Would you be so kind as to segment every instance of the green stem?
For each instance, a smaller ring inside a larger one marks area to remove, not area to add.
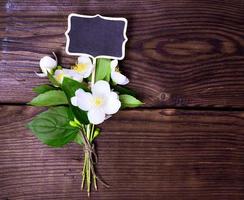
[[[87,157],[85,153],[84,160],[83,168],[82,175],[82,179],[81,190],[83,190],[84,186],[84,184],[86,176],[86,171],[87,165],[86,167],[87,163]]]
[[[92,126],[91,131],[91,135],[90,140],[91,144],[94,138],[94,134],[95,128],[94,124],[90,125]],[[93,175],[93,182],[95,190],[97,190],[97,180],[96,176]]]
[[[97,180],[96,176],[93,176],[93,181],[95,190],[99,189],[97,187]]]
[[[89,197],[90,195],[91,182],[91,178],[90,174],[91,176],[91,171],[90,167],[92,167],[90,165],[91,163],[89,159],[89,155],[87,155],[88,159],[86,160],[88,160],[87,165],[87,172],[86,176],[88,177],[86,177],[87,183],[87,191]]]
[[[91,82],[91,86],[93,86],[95,82],[95,78],[96,68],[96,58],[94,58],[93,61],[94,69],[92,73]]]
[[[90,142],[92,142],[94,138],[93,139],[94,135],[94,126],[95,128],[94,124],[91,124],[91,129]]]

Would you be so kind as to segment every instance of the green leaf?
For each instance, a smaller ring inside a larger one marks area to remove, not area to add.
[[[55,147],[60,147],[74,140],[74,139],[79,131],[79,128],[73,127],[69,125],[69,120],[73,120],[73,116],[68,107],[60,106],[58,107],[54,107],[36,116],[32,121],[27,124],[28,128],[45,144]]]
[[[95,74],[96,81],[100,80],[104,80],[109,81],[110,79],[110,75],[111,71],[110,66],[111,61],[110,59],[100,58],[98,60],[97,58],[96,69],[96,76]]]
[[[118,94],[127,94],[135,97],[136,96],[135,92],[125,87],[124,87],[117,85],[112,85],[111,87],[116,91],[120,93]]]
[[[69,87],[69,90],[66,91],[69,92],[69,97],[70,95],[73,96],[75,95],[75,91],[80,88],[87,92],[91,90],[88,89],[88,85],[87,84],[83,82],[83,83],[77,81],[69,78],[68,77],[64,77],[63,79],[62,86],[60,87],[64,88]]]
[[[68,104],[68,101],[66,96],[64,92],[59,90],[51,90],[46,92],[42,94],[41,94],[36,97],[30,102],[28,104],[35,106],[46,106],[63,105]]]
[[[82,110],[79,108],[70,104],[71,109],[75,116],[79,121],[80,123],[85,124],[89,124],[89,121],[87,116],[87,112]]]
[[[83,141],[81,135],[78,133],[74,139],[74,143],[75,142],[78,144],[82,145],[83,143]]]
[[[137,107],[143,104],[141,101],[130,95],[123,94],[125,95],[119,95],[119,98],[121,102],[122,108],[127,108],[125,107],[132,108]]]
[[[51,83],[55,86],[60,87],[61,84],[53,77],[53,75],[48,72],[47,71],[48,78]]]
[[[41,94],[51,90],[55,90],[58,89],[50,85],[44,84],[39,86],[38,86],[34,88],[33,87],[33,91],[37,93],[37,94]]]
[[[69,100],[70,107],[75,116],[80,123],[85,124],[89,124],[89,121],[87,116],[87,112],[84,111],[75,106],[72,105],[70,101],[71,97],[75,96],[75,92],[76,90],[81,88],[87,91],[88,91],[88,88],[83,84],[79,82],[66,77],[64,77],[62,84],[62,88]]]

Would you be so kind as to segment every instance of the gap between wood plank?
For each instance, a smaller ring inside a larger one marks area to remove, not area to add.
[[[203,107],[199,106],[187,107],[182,107],[178,106],[174,107],[170,106],[164,106],[160,107],[154,106],[156,107],[152,106],[154,107],[147,107],[133,108],[134,111],[135,110],[155,110],[159,109],[163,110],[170,109],[187,110],[192,111],[216,111],[231,112],[229,111],[236,112],[244,112],[244,106],[243,108],[239,108],[223,107]],[[30,106],[25,103],[0,103],[0,106]],[[132,109],[125,109],[125,111],[128,110],[132,110]],[[33,105],[32,107],[34,107]]]

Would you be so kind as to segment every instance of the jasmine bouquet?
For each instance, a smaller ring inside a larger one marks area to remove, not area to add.
[[[106,186],[109,186],[96,174],[95,165],[98,160],[94,145],[94,140],[100,135],[101,131],[96,125],[99,125],[123,108],[131,108],[141,106],[142,102],[138,100],[133,92],[124,86],[129,83],[128,78],[120,73],[117,60],[112,60],[103,58],[93,59],[87,56],[79,56],[75,64],[69,69],[64,68],[58,64],[57,56],[53,52],[54,58],[47,56],[43,57],[40,61],[40,66],[42,73],[35,73],[40,77],[48,77],[50,84],[45,84],[38,86],[33,89],[38,95],[28,104],[34,106],[44,106],[49,108],[35,117],[28,123],[28,127],[37,137],[41,142],[52,147],[61,147],[70,142],[74,142],[81,146],[84,151],[83,168],[82,172],[81,189],[86,186],[89,197],[92,184],[97,191],[97,181]]]

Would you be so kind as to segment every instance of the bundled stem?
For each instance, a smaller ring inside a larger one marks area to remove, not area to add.
[[[80,131],[82,138],[84,142],[84,161],[82,175],[82,180],[81,189],[85,188],[83,187],[86,181],[88,197],[89,195],[90,197],[91,185],[91,180],[93,180],[94,189],[97,190],[97,180],[103,185],[106,187],[110,187],[98,177],[95,171],[94,165],[97,163],[97,155],[94,148],[94,144],[92,144],[92,142],[94,138],[94,127],[92,128],[90,127],[95,125],[89,125],[87,127],[87,132],[83,126],[82,131]]]

